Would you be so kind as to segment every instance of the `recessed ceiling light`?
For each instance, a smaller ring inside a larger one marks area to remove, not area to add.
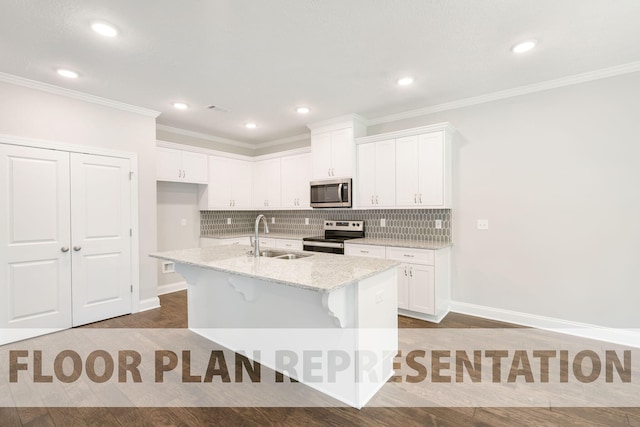
[[[407,77],[400,78],[397,82],[398,85],[404,86],[412,84],[414,82],[414,78],[412,77],[407,76]]]
[[[118,35],[118,30],[113,26],[104,22],[95,22],[91,24],[91,28],[97,33],[104,36],[109,37],[114,37]]]
[[[245,124],[245,127],[249,129],[255,129],[257,127],[256,123],[250,122]]]
[[[534,40],[528,40],[517,44],[512,47],[512,52],[517,53],[523,53],[529,51],[535,47],[538,41]]]
[[[297,113],[302,114],[306,114],[310,112],[310,109],[307,107],[301,106],[303,107],[299,107],[296,109]]]
[[[172,105],[177,109],[184,110],[190,107],[185,103],[179,102],[174,102]]]
[[[64,77],[74,79],[79,77],[79,74],[76,72],[71,70],[65,69],[58,69],[57,72],[59,75]]]

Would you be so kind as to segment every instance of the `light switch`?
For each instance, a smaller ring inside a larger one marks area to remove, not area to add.
[[[309,218],[305,218],[305,225],[309,225]]]
[[[386,227],[386,220],[387,219],[383,218],[381,219],[380,220],[380,226],[382,227]]]
[[[232,221],[231,222],[231,218],[227,218],[227,225],[231,225]]]
[[[481,219],[477,220],[477,229],[480,230],[488,230],[489,228],[489,223],[488,219]]]
[[[272,217],[271,219],[271,223],[274,224],[275,224],[275,217]]]
[[[443,225],[442,224],[442,220],[438,220],[440,219],[436,220],[435,221],[435,228],[438,229],[442,229]]]

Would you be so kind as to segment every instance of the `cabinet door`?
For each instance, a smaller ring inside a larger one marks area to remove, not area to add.
[[[131,313],[131,239],[130,235],[131,223],[131,182],[129,178],[129,159],[71,153],[71,212],[72,220],[71,235],[72,277],[73,325],[76,326],[125,314]]]
[[[444,203],[444,137],[442,131],[418,136],[418,148],[419,192],[418,201],[421,206],[442,206]]]
[[[405,309],[409,309],[409,264],[401,264],[398,268],[398,308]]]
[[[232,204],[231,187],[231,166],[230,159],[212,156],[209,156],[208,186],[206,190],[207,204],[207,209],[231,209]]]
[[[71,287],[70,194],[69,153],[58,151],[0,144],[0,260],[0,328],[19,328],[26,333],[16,339],[23,339],[33,335],[28,328],[42,328],[61,329],[71,327]],[[0,337],[0,345],[7,338]]]
[[[331,134],[331,177],[344,177],[349,178],[353,177],[354,172],[353,167],[355,152],[354,154],[353,130],[349,128],[332,131]]]
[[[242,160],[232,160],[229,164],[232,180],[229,184],[231,191],[231,199],[232,209],[248,209],[252,207],[252,166],[251,162]]]
[[[254,190],[253,195],[254,207],[258,209],[267,209],[280,207],[281,199],[280,159],[270,159],[257,162],[254,165]]]
[[[331,132],[324,132],[326,133],[314,134],[311,136],[312,158],[312,173],[313,179],[326,179],[331,177],[331,159],[332,155],[331,146]]]
[[[395,140],[381,141],[376,143],[375,168],[375,205],[380,206],[394,206],[396,202],[396,171],[395,148]]]
[[[206,184],[208,181],[208,155],[183,151],[180,153],[181,157],[182,181],[185,182],[200,184]]]
[[[432,315],[435,315],[435,268],[431,266],[413,264],[409,264],[409,310]]]
[[[357,180],[358,189],[357,196],[357,202],[359,207],[370,207],[374,205],[376,192],[375,188],[377,167],[376,163],[376,144],[374,143],[358,145],[357,150],[358,169]]]
[[[156,160],[157,180],[164,181],[173,181],[178,182],[182,180],[182,176],[180,154],[178,150],[160,147],[156,147]]]
[[[281,206],[294,209],[309,208],[309,183],[311,179],[311,173],[310,169],[311,163],[311,158],[309,154],[295,156],[286,156],[281,159]]]
[[[396,206],[417,206],[418,200],[419,186],[418,141],[418,136],[410,136],[396,139]]]

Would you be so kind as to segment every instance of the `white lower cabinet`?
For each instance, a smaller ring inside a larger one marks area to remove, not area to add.
[[[302,251],[303,249],[303,245],[302,240],[284,239],[275,239],[275,247],[279,249],[287,250]]]
[[[244,237],[222,238],[200,237],[200,247],[207,247],[225,245],[250,245],[250,240],[248,236],[242,236]]]
[[[393,260],[401,263],[398,268],[398,306],[400,314],[425,320],[438,322],[448,313],[450,297],[450,248],[448,247],[436,250],[354,244],[345,243],[345,255],[370,257]]]

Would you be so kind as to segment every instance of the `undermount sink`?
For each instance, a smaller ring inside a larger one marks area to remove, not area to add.
[[[271,258],[291,260],[296,259],[308,257],[312,255],[312,254],[293,253],[281,251],[266,250],[264,251],[260,251],[260,257],[264,257]],[[249,255],[253,255],[253,251],[250,251]]]

